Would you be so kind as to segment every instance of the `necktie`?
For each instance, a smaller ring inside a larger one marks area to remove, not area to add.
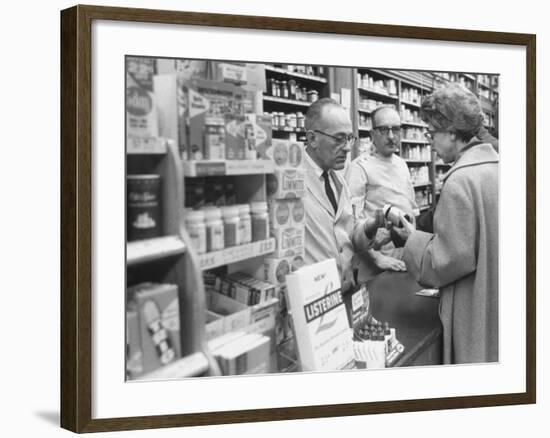
[[[336,214],[337,210],[337,202],[335,196],[334,191],[333,191],[329,181],[329,176],[327,171],[324,171],[322,175],[324,179],[325,184],[325,191],[329,200],[332,205],[335,212]]]

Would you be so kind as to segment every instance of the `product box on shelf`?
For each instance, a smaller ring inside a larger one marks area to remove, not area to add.
[[[286,276],[305,265],[304,256],[304,250],[302,247],[302,250],[293,256],[277,258],[278,257],[265,257],[263,261],[263,274],[266,281],[273,284],[278,287],[284,287],[286,283]]]
[[[232,114],[225,114],[225,145],[226,159],[231,160],[245,160],[245,116],[243,115],[231,113]]]
[[[247,70],[246,66],[242,65],[233,64],[225,63],[217,63],[216,74],[216,79],[220,81],[232,83],[237,85],[246,84],[247,82]]]
[[[271,255],[278,258],[299,255],[303,253],[305,242],[305,226],[303,225],[298,226],[290,225],[291,226],[276,228],[271,228],[270,233],[276,240],[276,249]]]
[[[335,260],[329,259],[322,262],[306,266],[287,276],[286,298],[291,316],[299,356],[303,371],[312,371],[346,369],[354,367],[353,339],[340,287],[340,280]]]
[[[153,138],[159,136],[158,119],[155,96],[152,92],[147,89],[142,87],[127,74],[126,99],[126,134],[128,139],[135,137],[144,137]]]
[[[153,79],[156,69],[156,58],[144,57],[126,56],[126,69],[127,77],[130,78],[135,85],[149,91],[153,91]]]
[[[275,319],[279,301],[275,298],[271,298],[265,302],[250,306],[241,303],[227,296],[212,290],[207,290],[207,308],[221,317],[223,324],[223,334],[236,331],[242,331],[248,333],[261,333],[273,339],[272,347],[274,348]],[[217,320],[208,323],[206,329],[207,339],[214,339],[209,334],[215,333],[216,325],[210,327],[210,324],[219,324]]]
[[[126,365],[127,377],[130,379],[134,379],[140,376],[143,372],[141,341],[139,317],[135,302],[133,301],[128,303],[126,315],[126,345],[127,343]]]
[[[268,199],[302,198],[305,193],[305,169],[297,168],[275,168],[274,173],[266,175],[266,188]]]
[[[271,116],[250,113],[246,113],[245,138],[245,159],[269,159],[268,152],[272,147],[272,127]]]
[[[236,339],[220,348],[213,351],[214,356],[217,360],[223,375],[233,375],[250,374],[267,373],[269,370],[269,358],[270,350],[269,345],[270,341],[269,337],[258,334],[247,334]]]
[[[274,229],[285,228],[291,226],[299,227],[305,225],[305,210],[302,198],[288,198],[286,199],[271,199],[268,203],[268,210],[270,227]]]
[[[305,152],[303,143],[299,142],[281,139],[272,139],[270,147],[266,149],[261,157],[271,159],[277,167],[302,168],[304,159],[303,155]],[[262,116],[269,120],[269,116]]]
[[[156,75],[153,79],[155,94],[158,102],[160,124],[162,135],[169,138],[177,139],[183,159],[190,160],[219,159],[225,159],[225,114],[233,113],[242,114],[246,105],[247,93],[232,84],[194,78],[188,79],[178,74]]]
[[[171,362],[180,356],[180,329],[178,295],[177,285],[167,284],[143,283],[130,288],[129,295],[135,300],[138,314],[142,352],[143,371],[147,373]]]

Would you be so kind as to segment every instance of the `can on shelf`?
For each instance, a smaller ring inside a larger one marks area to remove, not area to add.
[[[142,174],[138,175],[127,175],[127,241],[132,241],[153,238],[162,235],[161,216],[161,199],[160,195],[161,183],[161,179],[159,175],[153,174]]]

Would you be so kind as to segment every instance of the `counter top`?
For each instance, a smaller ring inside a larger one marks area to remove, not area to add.
[[[395,327],[397,339],[406,347],[403,353],[393,367],[417,365],[435,365],[441,363],[440,353],[441,349],[442,329],[438,313],[439,299],[431,297],[418,296],[414,293],[423,288],[408,273],[394,272],[383,272],[368,284],[370,295],[370,300],[373,317],[380,321],[388,321],[391,327]]]

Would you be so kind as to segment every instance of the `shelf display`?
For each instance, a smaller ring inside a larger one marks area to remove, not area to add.
[[[247,64],[201,60],[201,67],[186,75],[177,70],[178,60],[157,60],[140,69],[135,61],[127,71],[133,74],[126,96],[127,232],[126,252],[127,282],[127,373],[129,379],[166,379],[205,375],[227,375],[394,366],[404,349],[389,326],[381,329],[372,319],[366,323],[368,296],[353,295],[353,307],[338,289],[335,266],[306,266],[306,215],[304,198],[307,194],[305,162],[305,115],[311,103],[327,96],[348,104],[355,133],[359,136],[354,154],[372,149],[373,110],[384,104],[399,111],[402,127],[398,155],[405,160],[414,188],[415,200],[421,212],[433,207],[442,179],[450,165],[436,161],[434,151],[424,135],[427,126],[420,118],[421,99],[438,80],[434,74],[431,85],[416,79],[412,72],[364,68],[347,69],[346,76],[335,67],[269,64],[256,66],[263,80],[255,81]],[[314,290],[315,278],[303,279],[309,268],[327,273],[334,291]],[[496,91],[493,76],[471,76],[486,98]],[[321,323],[325,313],[336,321],[322,340],[312,327]],[[378,361],[362,360],[383,349]],[[468,75],[456,74],[456,80],[471,81]],[[486,123],[492,127],[492,113],[488,110]]]

